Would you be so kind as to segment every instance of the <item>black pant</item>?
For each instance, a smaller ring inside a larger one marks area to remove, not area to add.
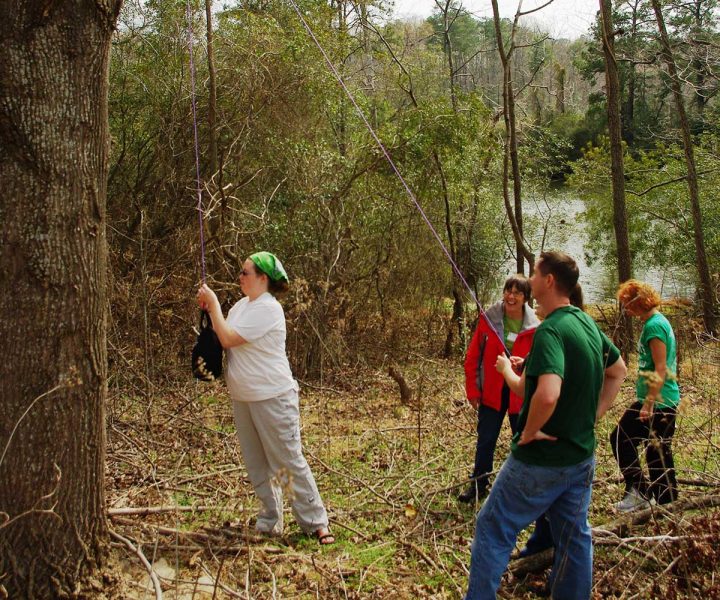
[[[625,412],[610,437],[613,453],[617,461],[625,481],[626,491],[634,488],[647,498],[653,497],[658,504],[666,504],[677,499],[677,484],[671,446],[676,424],[676,408],[656,408],[648,421],[640,421],[639,414],[642,407],[642,402],[635,402]],[[638,453],[639,444],[644,444],[649,476],[649,480],[644,476]]]
[[[509,408],[509,388],[504,384],[501,395],[501,405],[499,411],[484,405],[480,404],[478,408],[477,438],[474,465],[471,478],[477,478],[476,486],[480,489],[486,489],[489,484],[489,476],[493,469],[493,462],[496,446],[503,420]],[[508,414],[508,419],[510,423],[512,434],[516,433],[517,429],[518,414]]]

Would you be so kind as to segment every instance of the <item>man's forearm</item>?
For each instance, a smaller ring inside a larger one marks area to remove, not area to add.
[[[621,386],[627,375],[627,368],[622,358],[620,356],[615,363],[608,367],[605,371],[602,388],[600,392],[598,404],[596,412],[596,423],[611,408],[620,390]]]
[[[528,413],[528,417],[523,431],[525,435],[532,436],[540,430],[545,425],[552,415],[557,404],[557,399],[554,400],[535,393],[531,399]]]
[[[623,379],[613,378],[606,376],[603,382],[596,413],[596,421],[599,421],[612,406],[620,390]]]

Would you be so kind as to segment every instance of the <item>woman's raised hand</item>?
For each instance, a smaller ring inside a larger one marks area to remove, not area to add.
[[[219,305],[219,302],[216,295],[212,289],[206,284],[202,284],[197,293],[197,301],[200,307],[205,310],[211,310],[214,306]]]

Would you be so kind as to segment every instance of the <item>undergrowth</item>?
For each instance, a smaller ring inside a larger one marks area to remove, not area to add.
[[[222,383],[166,383],[161,387],[136,386],[137,394],[112,392],[109,400],[107,489],[113,530],[139,544],[151,563],[164,559],[173,569],[173,576],[160,579],[167,598],[219,597],[264,598],[460,598],[465,591],[475,512],[454,499],[465,484],[474,453],[475,414],[464,399],[461,367],[454,362],[420,359],[403,366],[403,375],[416,394],[411,404],[401,406],[396,384],[382,370],[345,380],[341,388],[303,385],[301,399],[304,449],[331,517],[336,543],[325,548],[303,535],[288,509],[283,538],[257,539],[252,528],[257,505],[242,465],[227,396]],[[595,598],[720,598],[717,572],[720,518],[716,508],[655,518],[595,545],[594,592]],[[684,381],[684,400],[674,446],[682,499],[719,492],[717,374],[711,369],[695,369],[695,379]],[[590,517],[592,526],[602,528],[615,521],[612,504],[620,499],[623,491],[608,441],[609,433],[632,398],[631,376],[615,406],[599,427],[598,465]],[[140,589],[144,571],[134,554],[116,546],[112,563],[123,567],[117,583],[124,597],[153,597],[153,593]],[[504,576],[500,598],[536,598],[543,585],[544,572],[522,577]],[[196,507],[193,511],[119,515],[111,511],[124,507],[176,507]],[[509,448],[509,428],[504,426],[497,450],[496,468]],[[197,584],[201,576],[220,584],[214,591]]]

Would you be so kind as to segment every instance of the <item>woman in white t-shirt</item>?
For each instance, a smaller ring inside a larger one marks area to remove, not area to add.
[[[245,297],[235,304],[224,319],[216,294],[206,285],[201,286],[197,295],[198,303],[209,312],[216,333],[227,354],[226,378],[243,458],[254,490],[262,505],[256,524],[257,532],[281,535],[283,528],[282,492],[284,487],[291,497],[292,510],[297,522],[307,534],[317,537],[321,544],[333,544],[334,538],[330,532],[328,518],[314,479],[301,448],[298,386],[293,377],[285,352],[286,330],[284,311],[274,295],[288,290],[288,277],[279,259],[269,252],[257,252],[245,261],[240,276],[240,286]]]

